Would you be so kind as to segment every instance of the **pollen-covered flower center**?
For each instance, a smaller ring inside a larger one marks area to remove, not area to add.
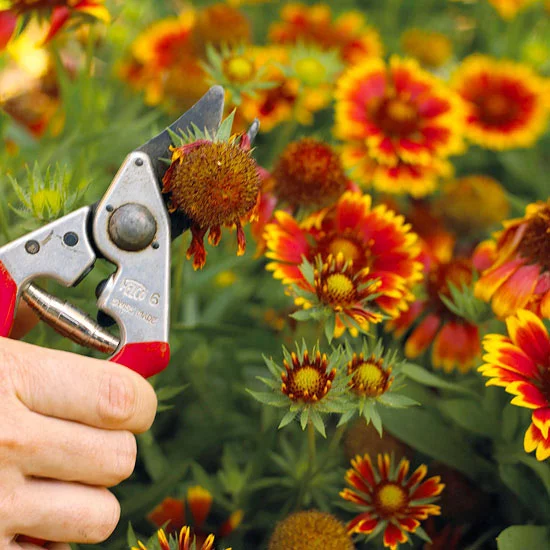
[[[173,163],[168,179],[164,180],[164,191],[170,191],[172,207],[185,213],[202,228],[233,224],[250,212],[255,206],[260,184],[257,168],[249,152],[229,143],[204,141],[190,146],[182,146],[185,150]]]
[[[325,285],[322,287],[327,301],[333,304],[347,304],[353,302],[356,297],[356,289],[354,283],[350,277],[342,273],[335,273],[329,275],[326,279]]]
[[[250,80],[254,73],[254,67],[251,61],[245,57],[241,56],[236,56],[224,61],[224,72],[230,81],[241,83]]]
[[[505,124],[515,119],[518,108],[516,102],[507,97],[503,93],[495,92],[487,95],[479,99],[477,102],[479,114],[478,115],[482,122],[491,125],[500,125]]]
[[[387,369],[383,369],[383,359],[377,359],[373,356],[367,360],[364,360],[362,354],[358,356],[354,354],[353,358],[348,364],[348,375],[353,374],[351,381],[349,383],[350,388],[357,394],[369,397],[376,397],[386,392],[389,388],[392,381],[390,378],[391,372],[391,368]]]
[[[373,502],[379,514],[382,518],[387,518],[395,516],[399,512],[408,504],[408,495],[402,486],[393,482],[385,482],[378,486],[375,492]]]
[[[524,257],[542,266],[545,270],[550,271],[550,204],[537,212],[531,219],[528,224],[518,249],[519,253]]]
[[[375,118],[382,129],[388,135],[401,137],[410,135],[414,133],[418,130],[418,110],[413,104],[398,98],[389,98],[381,102],[375,115]]]
[[[299,360],[295,353],[291,354],[293,364],[289,364],[286,360],[283,362],[285,369],[281,376],[283,382],[281,389],[289,398],[296,401],[300,400],[306,402],[315,402],[323,398],[329,391],[336,373],[335,368],[327,373],[328,361],[326,355],[322,355],[318,352],[311,361],[306,350],[302,361]]]
[[[336,257],[340,252],[346,261],[352,260],[355,264],[357,260],[359,260],[362,254],[361,248],[355,243],[348,239],[344,238],[336,237],[329,243],[327,249],[329,253]]]
[[[299,80],[303,82],[306,86],[313,87],[320,85],[326,81],[327,73],[326,69],[320,61],[313,57],[301,59],[295,63],[295,68],[296,74]]]

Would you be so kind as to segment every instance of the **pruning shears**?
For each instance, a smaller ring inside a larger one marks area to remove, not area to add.
[[[172,133],[187,133],[194,127],[207,130],[212,136],[221,123],[224,103],[224,89],[215,85],[192,107],[161,133],[130,153],[125,159],[104,196],[96,204],[81,208],[0,248],[0,336],[7,337],[11,330],[19,300],[23,298],[41,319],[65,336],[77,343],[111,355],[109,360],[124,365],[146,377],[156,374],[168,366],[169,358],[170,242],[190,227],[190,219],[181,212],[169,213],[161,190],[163,177],[168,167],[162,159],[168,157]],[[33,282],[38,277],[52,278],[67,287],[76,286],[90,273],[97,258],[103,258],[116,266],[116,271],[98,285],[96,292],[98,312],[97,321],[75,306],[48,293]],[[113,335],[106,327],[114,322],[119,326],[120,337]],[[252,142],[259,128],[256,121],[247,132]]]

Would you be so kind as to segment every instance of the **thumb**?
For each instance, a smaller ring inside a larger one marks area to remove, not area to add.
[[[10,338],[15,339],[19,339],[23,337],[38,323],[39,319],[29,306],[21,299],[14,325],[10,334]]]

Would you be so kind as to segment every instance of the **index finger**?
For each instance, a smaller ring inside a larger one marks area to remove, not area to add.
[[[33,345],[0,338],[0,363],[4,362],[3,368],[10,368],[12,374],[11,378],[17,397],[29,409],[43,415],[79,422],[90,426],[107,429],[127,430],[136,433],[144,432],[151,426],[156,412],[157,400],[152,386],[143,378],[126,367],[116,364],[70,353],[41,348]]]

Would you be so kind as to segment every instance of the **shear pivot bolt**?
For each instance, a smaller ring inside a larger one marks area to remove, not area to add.
[[[111,216],[109,222],[109,234],[111,239],[120,249],[128,251],[139,251],[149,246],[154,239],[157,231],[157,225],[155,219],[149,210],[143,205],[132,203],[128,203],[115,210]]]
[[[25,249],[27,253],[32,255],[37,254],[40,250],[40,244],[35,240],[28,240],[25,245]]]

